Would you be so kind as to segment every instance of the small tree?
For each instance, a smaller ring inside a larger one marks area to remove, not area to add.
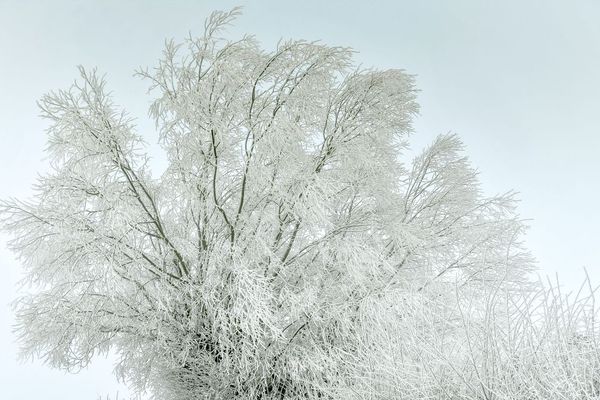
[[[417,393],[408,376],[436,366],[419,364],[428,343],[441,346],[463,340],[458,320],[461,302],[456,293],[482,300],[491,289],[510,295],[522,291],[532,264],[520,241],[524,227],[515,214],[512,194],[483,198],[474,172],[462,154],[462,145],[455,135],[441,136],[410,164],[402,160],[416,110],[414,78],[399,70],[364,70],[352,65],[352,50],[301,41],[280,42],[274,51],[263,51],[251,35],[232,42],[217,38],[219,33],[238,13],[214,13],[206,22],[204,35],[179,45],[169,42],[157,67],[138,74],[149,81],[155,98],[150,109],[170,164],[160,178],[152,178],[143,150],[144,145],[127,115],[113,104],[99,75],[80,68],[81,79],[68,90],[47,94],[39,103],[44,116],[51,121],[48,137],[51,172],[39,180],[34,200],[2,202],[2,226],[14,235],[11,246],[21,257],[34,292],[18,300],[18,329],[24,350],[57,367],[71,370],[86,366],[96,353],[114,350],[120,357],[117,372],[139,390],[149,390],[159,399],[233,399],[362,398],[397,398]],[[439,394],[447,382],[461,382],[446,363],[439,374]],[[390,393],[390,384],[404,389]]]

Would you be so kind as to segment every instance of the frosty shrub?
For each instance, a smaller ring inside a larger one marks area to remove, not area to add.
[[[13,235],[11,246],[21,258],[31,290],[17,301],[18,333],[24,351],[66,371],[85,367],[96,354],[111,351],[119,356],[116,373],[138,391],[147,391],[160,400],[217,399],[585,399],[597,396],[598,362],[593,304],[567,301],[527,279],[534,264],[521,242],[524,226],[516,214],[512,193],[485,198],[456,135],[440,136],[414,160],[405,160],[412,119],[418,111],[413,77],[400,70],[366,70],[353,65],[351,49],[303,41],[281,41],[272,52],[263,50],[251,35],[229,41],[219,36],[238,11],[212,13],[201,36],[176,44],[169,41],[157,66],[137,73],[149,83],[153,100],[150,111],[169,165],[161,177],[152,177],[141,138],[126,113],[114,104],[97,72],[80,68],[80,79],[68,89],[47,94],[38,104],[50,124],[47,132],[50,171],[38,180],[34,199],[3,201],[1,211],[2,227]]]

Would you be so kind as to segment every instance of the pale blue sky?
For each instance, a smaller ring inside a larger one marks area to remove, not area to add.
[[[598,208],[600,185],[600,1],[454,1],[232,1],[0,1],[0,198],[29,195],[37,172],[43,172],[44,122],[39,119],[34,101],[50,89],[66,87],[77,76],[76,65],[96,66],[106,75],[117,100],[140,119],[140,130],[153,143],[152,125],[145,120],[148,99],[144,96],[146,84],[131,76],[135,67],[152,65],[160,53],[164,38],[182,39],[189,31],[200,34],[204,20],[211,10],[244,5],[244,14],[230,31],[231,36],[252,32],[269,48],[281,37],[321,40],[329,44],[350,46],[358,50],[357,60],[367,66],[404,69],[417,76],[421,114],[415,123],[414,147],[422,147],[438,133],[457,132],[467,146],[468,156],[480,171],[484,190],[489,194],[514,189],[521,193],[520,215],[532,219],[527,241],[545,275],[557,272],[569,290],[583,277],[582,267],[587,266],[596,283],[600,283],[600,215]],[[12,299],[19,268],[13,257],[5,250],[3,241],[0,245],[0,266],[6,272],[0,283],[0,385],[4,398],[19,400],[42,398],[46,400],[97,399],[97,395],[116,394],[108,360],[79,376],[68,376],[31,363],[18,364],[15,359],[15,347],[10,329],[12,317],[6,304]]]

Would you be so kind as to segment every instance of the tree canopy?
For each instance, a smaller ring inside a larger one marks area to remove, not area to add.
[[[233,41],[220,38],[223,29],[239,12],[216,12],[206,21],[204,35],[177,44],[169,41],[157,66],[137,73],[149,82],[153,101],[150,112],[169,163],[161,177],[151,175],[143,139],[126,113],[112,102],[104,80],[93,70],[80,69],[80,78],[69,89],[48,93],[38,104],[50,124],[47,133],[51,171],[39,179],[32,201],[9,200],[2,203],[2,225],[15,236],[11,244],[22,260],[32,290],[17,301],[18,331],[25,352],[40,357],[55,367],[71,370],[85,367],[97,353],[114,351],[119,357],[116,373],[140,391],[147,390],[158,399],[289,399],[512,398],[527,391],[527,377],[521,386],[503,384],[531,366],[498,373],[499,364],[521,357],[548,337],[540,338],[529,309],[541,292],[527,279],[534,263],[521,242],[525,227],[516,213],[513,193],[485,197],[457,135],[441,135],[414,160],[405,160],[412,120],[418,112],[414,77],[401,70],[362,69],[353,63],[351,49],[303,41],[281,41],[273,51],[265,51],[251,35]],[[585,352],[585,372],[597,360]],[[589,311],[585,302],[578,317]],[[593,388],[585,378],[581,387]]]

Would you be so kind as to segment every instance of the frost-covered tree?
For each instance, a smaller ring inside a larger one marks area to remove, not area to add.
[[[71,88],[46,95],[38,104],[49,122],[48,143],[51,172],[40,178],[32,201],[9,200],[2,203],[2,227],[14,235],[11,247],[20,255],[32,290],[17,303],[18,330],[25,353],[40,357],[55,367],[72,370],[86,366],[97,353],[112,351],[120,356],[116,372],[138,390],[148,390],[158,399],[286,399],[415,398],[416,393],[436,393],[444,399],[442,389],[424,388],[426,371],[437,371],[428,385],[452,383],[454,396],[468,396],[467,370],[474,371],[466,353],[453,353],[451,343],[465,345],[464,320],[477,325],[481,312],[465,316],[460,298],[489,299],[492,291],[509,297],[521,292],[533,263],[520,243],[524,227],[515,213],[512,194],[484,198],[456,135],[441,136],[411,162],[403,159],[416,110],[414,78],[399,70],[364,70],[353,65],[351,49],[301,41],[281,41],[272,52],[263,50],[251,35],[234,41],[218,38],[221,31],[238,13],[214,13],[206,22],[204,35],[178,44],[168,43],[156,68],[138,71],[150,84],[154,99],[150,111],[169,164],[160,178],[151,175],[142,140],[126,113],[113,104],[100,76],[80,68],[81,77]],[[486,311],[485,300],[470,309]],[[458,364],[443,362],[450,352]]]

